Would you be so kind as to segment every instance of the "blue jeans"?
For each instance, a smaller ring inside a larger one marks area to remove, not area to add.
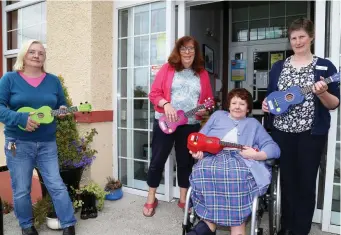
[[[47,189],[52,199],[57,216],[61,223],[62,229],[74,225],[76,222],[73,206],[66,187],[61,178],[59,170],[57,151],[57,146],[55,141],[45,142],[39,142],[23,141],[10,137],[5,137],[5,154],[10,174],[13,193],[14,209],[15,213],[20,225],[23,229],[31,227],[33,224],[33,217],[31,197],[30,196],[33,170],[36,166],[38,168]],[[16,147],[15,154],[10,150],[11,143],[15,143]]]

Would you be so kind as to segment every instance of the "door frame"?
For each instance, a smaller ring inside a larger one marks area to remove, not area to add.
[[[248,90],[253,95],[254,79],[254,52],[261,52],[284,51],[291,49],[289,44],[286,40],[286,42],[273,43],[269,44],[253,44],[249,43],[248,45],[230,47],[229,54],[229,62],[228,87],[228,91],[232,90],[236,84],[234,81],[231,81],[231,61],[234,60],[235,53],[243,53],[243,60],[246,60],[246,80],[242,82],[240,87]],[[253,109],[252,114],[255,115],[261,115],[265,113],[260,109]]]
[[[114,20],[113,29],[113,88],[112,86],[113,94],[112,102],[113,104],[113,110],[117,110],[114,114],[113,121],[113,160],[114,164],[113,169],[113,176],[119,179],[119,168],[118,145],[118,116],[117,118],[118,102],[118,59],[119,53],[118,55],[119,44],[118,36],[119,24],[119,12],[120,10],[156,2],[160,2],[160,0],[147,0],[143,1],[115,1],[113,9],[113,22]],[[174,45],[175,31],[175,2],[171,0],[166,0],[166,55],[169,55],[172,50]],[[164,186],[164,194],[157,193],[156,195],[159,200],[165,201],[169,201],[173,198],[172,191],[173,193],[171,181],[172,171],[170,171],[172,166],[171,161],[167,160],[165,167],[164,178],[165,181]],[[133,194],[143,196],[147,198],[148,192],[143,190],[124,186],[123,191]],[[136,183],[145,183],[141,181]],[[165,57],[165,62],[167,59]]]
[[[341,128],[337,126],[337,120],[340,116],[338,118],[337,110],[332,110],[334,111],[330,111],[331,117],[331,126],[328,135],[327,154],[326,173],[325,182],[324,201],[322,213],[322,231],[334,233],[340,233],[340,226],[335,225],[331,224],[331,221],[340,221],[341,213],[332,211],[332,206],[334,186],[334,170],[336,162],[336,152],[337,142],[339,145],[341,140],[337,141],[337,128]],[[341,35],[339,30],[334,30],[331,34],[329,43],[330,45],[329,50],[330,48],[329,58],[337,68],[341,65],[340,60],[341,53],[340,42]],[[330,10],[330,29],[339,28],[340,30],[341,11],[341,3],[338,1],[333,1],[332,0]],[[325,6],[326,4],[324,0],[323,2],[319,2],[321,8],[325,11]]]

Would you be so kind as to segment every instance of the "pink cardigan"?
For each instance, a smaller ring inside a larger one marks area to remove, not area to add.
[[[157,74],[150,91],[149,96],[150,101],[154,104],[154,109],[160,113],[164,113],[164,109],[158,106],[158,104],[161,99],[166,99],[169,103],[171,100],[171,90],[173,78],[175,73],[175,69],[166,62],[161,68]],[[213,99],[212,88],[211,89],[210,79],[206,70],[204,70],[199,74],[200,78],[201,92],[199,97],[198,104],[204,103],[204,100],[210,97]]]

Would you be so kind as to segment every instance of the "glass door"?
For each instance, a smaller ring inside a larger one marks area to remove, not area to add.
[[[269,72],[272,66],[275,62],[286,58],[293,54],[288,43],[279,43],[281,44],[259,45],[253,45],[232,47],[230,48],[229,67],[229,79],[228,84],[229,90],[238,87],[247,89],[253,96],[253,110],[252,115],[257,118],[262,116],[263,112],[261,109],[261,104],[265,97],[269,78]]]
[[[152,129],[154,117],[154,109],[148,98],[151,85],[159,68],[166,62],[170,50],[173,46],[174,38],[174,13],[175,5],[170,1],[162,1],[143,4],[127,8],[118,9],[118,37],[117,90],[117,148],[118,176],[127,190],[131,189],[136,194],[146,195],[148,188],[147,181],[147,174],[151,156],[151,142],[153,135]],[[166,166],[165,174],[157,191],[160,194],[159,199],[164,200],[168,200],[169,194],[169,173],[169,162]]]
[[[266,95],[267,88],[269,80],[269,73],[271,69],[273,64],[278,61],[285,59],[293,54],[288,43],[281,43],[283,44],[257,45],[248,47],[248,57],[249,71],[247,82],[247,86],[249,90],[253,96],[253,115],[257,116],[260,115],[264,115],[261,109],[263,101]]]

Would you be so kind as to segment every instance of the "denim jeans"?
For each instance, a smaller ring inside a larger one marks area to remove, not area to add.
[[[65,228],[74,225],[76,222],[73,206],[66,187],[61,178],[59,170],[57,151],[57,146],[55,141],[45,142],[39,142],[23,141],[10,137],[5,137],[5,153],[8,167],[10,174],[13,193],[14,209],[15,213],[20,225],[23,229],[31,227],[33,224],[33,217],[31,197],[30,196],[33,170],[36,166],[40,172],[46,187],[52,199],[57,216],[59,218],[62,228]],[[11,143],[15,143],[16,146],[15,155],[10,148]]]

